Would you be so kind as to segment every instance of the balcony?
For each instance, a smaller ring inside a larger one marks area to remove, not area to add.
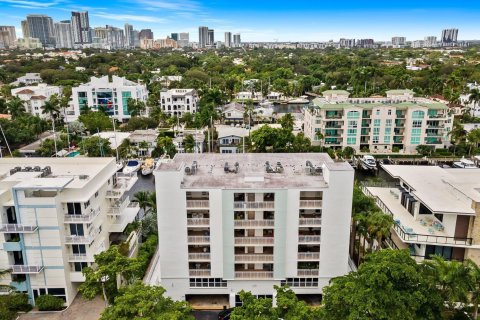
[[[69,257],[69,262],[94,262],[94,257],[86,254],[70,254]]]
[[[107,215],[114,216],[121,215],[123,211],[127,208],[130,203],[130,199],[129,197],[125,197],[123,200],[121,199],[118,200],[113,202],[110,207],[107,211]]]
[[[257,209],[261,210],[266,209],[274,209],[274,202],[272,201],[267,201],[265,202],[234,202],[234,209]]]
[[[85,236],[70,235],[65,237],[65,244],[91,244],[100,233],[100,228],[95,228],[97,229],[92,230],[89,235]]]
[[[319,270],[317,269],[300,269],[297,271],[297,275],[300,277],[302,276],[311,277],[317,277],[319,274]]]
[[[300,218],[299,221],[299,225],[302,226],[317,226],[321,225],[321,219],[317,218]]]
[[[70,272],[70,281],[73,282],[85,282],[85,277],[82,272]]]
[[[235,220],[234,223],[234,227],[240,228],[244,228],[253,227],[253,228],[258,227],[260,228],[265,227],[273,227],[274,225],[274,220]]]
[[[44,268],[43,266],[25,265],[12,265],[11,267],[10,265],[11,273],[14,274],[37,274],[41,272]]]
[[[187,218],[187,226],[209,226],[209,218]]]
[[[197,261],[210,260],[210,253],[206,252],[208,253],[188,253],[188,259],[191,261]]]
[[[186,208],[192,209],[199,208],[209,208],[209,200],[187,200],[186,203]]]
[[[188,236],[188,244],[201,244],[210,243],[210,236]]]
[[[321,208],[322,206],[322,200],[300,200],[300,204],[299,207],[302,208],[315,208],[313,209]]]
[[[193,269],[189,270],[189,276],[194,277],[209,277],[211,275],[211,271],[207,269]]]
[[[273,277],[273,272],[271,271],[237,271],[239,272],[235,272],[235,278],[238,279],[272,279]]]
[[[32,233],[38,230],[38,226],[29,225],[15,224],[1,224],[0,227],[0,233]]]
[[[126,208],[124,208],[122,214],[120,215],[115,216],[116,218],[113,222],[110,228],[109,232],[123,232],[128,224],[134,221],[136,218],[140,209],[139,207],[139,203],[137,202],[130,202]]]
[[[96,208],[98,209],[91,209],[89,213],[87,214],[82,214],[78,215],[72,214],[68,214],[64,215],[64,223],[90,223],[99,215],[100,211],[100,207]]]
[[[235,254],[235,262],[257,262],[261,263],[266,262],[273,262],[274,256],[271,254]]]
[[[106,194],[106,198],[111,199],[119,199],[123,196],[125,192],[131,189],[138,179],[137,174],[135,171],[134,173],[130,174],[116,173],[116,182],[112,189],[111,190],[107,190]]]
[[[320,253],[318,252],[299,252],[297,258],[299,260],[303,260],[307,261],[312,260],[316,260],[320,259]]]
[[[299,239],[298,242],[301,243],[320,243],[320,235],[299,235]]]
[[[274,243],[274,238],[272,237],[235,237],[235,245],[273,245]]]

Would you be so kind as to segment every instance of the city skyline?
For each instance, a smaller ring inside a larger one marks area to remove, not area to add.
[[[122,0],[98,3],[88,0],[79,5],[69,0],[38,1],[16,0],[0,0],[0,4],[4,5],[2,11],[6,13],[3,24],[16,26],[17,37],[21,36],[21,21],[29,14],[48,14],[56,22],[70,18],[71,11],[89,11],[90,27],[112,25],[122,28],[125,23],[133,24],[136,29],[151,28],[158,39],[176,32],[190,32],[190,39],[198,39],[198,26],[206,25],[215,30],[216,38],[223,40],[223,32],[241,33],[243,42],[308,41],[313,42],[335,40],[342,38],[372,38],[378,41],[390,41],[393,36],[407,37],[407,41],[419,40],[427,36],[441,36],[442,29],[459,28],[459,40],[479,40],[476,15],[480,12],[480,4],[447,5],[426,1],[419,5],[410,0],[397,4],[387,4],[376,1],[360,4],[350,1],[339,4],[316,4],[303,0],[293,3],[267,1],[259,3],[248,0],[240,4],[185,0],[167,1],[135,0],[130,4]]]

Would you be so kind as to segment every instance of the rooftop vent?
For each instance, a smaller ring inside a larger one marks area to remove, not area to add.
[[[237,162],[235,162],[235,164],[233,168],[230,168],[229,164],[227,163],[229,162],[225,162],[224,168],[224,172],[227,173],[236,173],[234,174],[238,173],[239,169],[239,163]]]
[[[79,175],[79,179],[81,180],[85,180],[89,178],[89,176],[87,175]]]
[[[306,174],[313,175],[321,175],[323,172],[323,168],[320,166],[313,166],[312,162],[308,160],[306,162],[306,166],[305,170]]]
[[[274,167],[271,165],[270,165],[269,161],[266,161],[265,165],[265,169],[267,173],[283,173],[284,171],[284,169],[281,163],[281,162],[278,161]]]

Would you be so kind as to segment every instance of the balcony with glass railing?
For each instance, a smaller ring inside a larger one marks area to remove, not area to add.
[[[298,240],[299,243],[320,243],[320,235],[299,235]]]
[[[93,208],[86,212],[89,212],[85,214],[65,214],[64,217],[64,223],[90,223],[99,215],[100,211],[100,207],[94,209]]]
[[[234,202],[234,209],[261,209],[259,210],[268,209],[273,209],[274,207],[274,201],[269,201],[249,202],[241,201],[238,201]]]
[[[77,235],[67,235],[65,238],[65,243],[68,244],[91,244],[100,233],[102,231],[98,228],[94,228],[88,235],[81,236]]]
[[[89,255],[85,253],[84,254],[78,253],[76,254],[70,254],[68,258],[69,262],[93,262],[94,260],[93,256]]]
[[[320,257],[320,253],[318,252],[299,252],[297,256],[297,259],[301,261],[318,260]]]
[[[273,262],[274,258],[273,254],[264,254],[261,253],[257,254],[235,254],[235,262],[244,262],[253,263],[257,262],[258,263],[269,262]]]
[[[210,223],[210,219],[208,218],[187,218],[187,226],[209,226]]]
[[[187,240],[188,242],[188,244],[198,244],[209,243],[210,241],[210,236],[188,236]]]
[[[256,228],[269,227],[273,227],[274,225],[274,220],[234,220],[234,227],[239,228]]]
[[[254,279],[252,280],[259,279],[272,279],[274,274],[273,271],[235,271],[235,278],[238,279]]]
[[[298,269],[297,274],[297,276],[302,277],[318,277],[319,274],[319,270],[317,269]]]
[[[193,208],[191,209],[200,208],[209,208],[209,200],[186,200],[186,208]]]
[[[110,207],[107,210],[107,215],[114,216],[121,215],[131,202],[130,201],[130,196],[129,198],[128,196],[123,198],[111,201]]]
[[[207,269],[190,269],[189,272],[189,276],[192,277],[208,277],[211,275],[211,271]]]
[[[273,245],[274,243],[274,238],[272,237],[235,237],[234,240],[235,245]]]
[[[321,224],[321,219],[319,218],[300,218],[299,221],[299,225],[302,226],[320,226]]]
[[[33,233],[37,231],[38,230],[38,226],[33,225],[19,224],[0,224],[0,233]]]
[[[210,253],[208,252],[189,252],[188,255],[188,259],[191,261],[201,261],[210,260]]]
[[[118,199],[122,197],[125,193],[127,191],[131,189],[138,179],[136,171],[130,174],[126,174],[118,172],[117,174],[116,172],[116,183],[114,184],[112,189],[106,191],[106,198],[111,199]]]
[[[44,268],[43,266],[37,265],[11,265],[10,267],[12,275],[13,274],[37,274],[41,272]]]

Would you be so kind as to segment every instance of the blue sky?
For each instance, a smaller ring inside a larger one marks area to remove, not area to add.
[[[120,27],[126,22],[134,25],[135,29],[150,28],[154,31],[155,38],[163,38],[173,32],[189,32],[191,41],[198,41],[198,26],[205,25],[215,29],[215,39],[223,41],[223,32],[228,31],[242,34],[242,41],[320,41],[337,40],[342,37],[349,38],[373,38],[377,40],[389,40],[393,36],[406,36],[408,40],[422,39],[426,36],[433,35],[439,37],[443,28],[455,27],[459,29],[459,40],[480,39],[480,2],[472,0],[443,1],[419,0],[350,1],[302,0],[240,0],[223,1],[217,0],[200,1],[192,0],[119,0],[115,1],[71,0],[0,0],[0,25],[15,25],[20,36],[20,22],[28,13],[49,14],[55,21],[69,19],[71,10],[89,10],[91,27],[109,24]]]

